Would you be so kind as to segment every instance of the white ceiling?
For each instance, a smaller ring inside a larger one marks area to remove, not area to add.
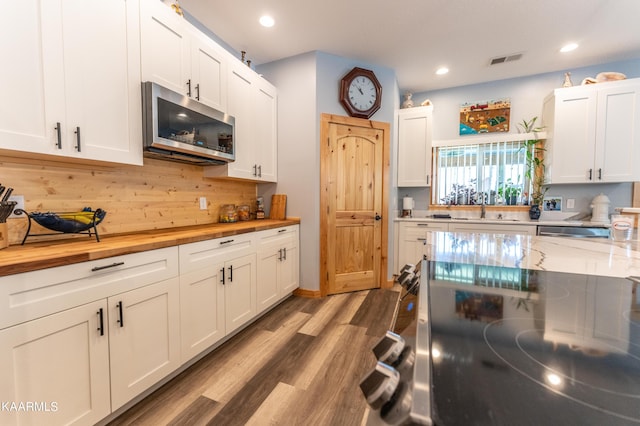
[[[338,0],[180,0],[181,6],[234,49],[247,52],[247,58],[257,65],[316,50],[393,69],[396,73],[400,89],[419,92],[555,71],[570,71],[574,68],[640,57],[640,0]],[[520,53],[524,56],[518,61],[489,66],[490,58]],[[262,28],[257,19],[265,13],[274,17],[277,23],[271,28]],[[576,42],[581,46],[571,53],[561,54],[558,49],[567,42]],[[435,70],[445,65],[452,71],[444,76],[435,76]]]

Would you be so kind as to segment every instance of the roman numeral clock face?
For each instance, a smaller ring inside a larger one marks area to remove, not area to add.
[[[354,79],[349,86],[349,90],[348,90],[350,102],[353,107],[359,111],[366,111],[372,108],[376,100],[377,96],[376,88],[373,82],[370,78],[363,76],[359,76]]]
[[[380,108],[381,102],[381,86],[375,75],[372,71],[355,67],[341,79],[340,101],[348,114],[354,117],[365,118],[369,118]]]

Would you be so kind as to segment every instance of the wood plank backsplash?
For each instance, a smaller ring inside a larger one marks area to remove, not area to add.
[[[89,165],[71,165],[53,162],[12,158],[0,158],[0,184],[14,188],[13,195],[23,195],[25,199],[25,209],[29,212],[59,212],[78,211],[84,207],[101,208],[108,213],[98,228],[100,235],[115,234],[218,222],[220,206],[224,204],[248,204],[254,212],[257,188],[255,183],[204,178],[202,167],[144,158],[144,166],[119,165],[112,167]],[[27,220],[23,218],[8,219],[10,244],[20,244],[26,230]],[[199,210],[199,199],[202,195],[207,198],[207,210]],[[37,226],[32,232],[50,232]],[[38,238],[29,237],[28,241],[37,241]]]

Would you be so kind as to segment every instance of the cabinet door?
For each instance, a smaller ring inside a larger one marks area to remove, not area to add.
[[[552,183],[581,183],[594,181],[596,170],[594,170],[595,158],[596,123],[596,109],[597,97],[595,91],[582,88],[558,90],[554,101],[555,105],[554,123],[552,131],[551,151],[550,178]]]
[[[398,187],[423,187],[430,186],[431,164],[431,132],[432,132],[431,121],[432,107],[420,107],[398,111]]]
[[[33,402],[41,404],[42,410],[20,412],[0,410],[0,425],[32,424],[47,424],[84,425],[95,424],[111,412],[109,382],[109,349],[106,301],[102,300],[54,314],[0,331],[0,361],[3,371],[0,389],[3,401],[20,403]],[[103,335],[100,331],[100,310],[103,316]]]
[[[260,313],[274,304],[279,299],[278,282],[278,271],[281,261],[281,249],[269,248],[258,252],[258,258],[257,271],[259,279],[256,292],[257,296],[257,312]]]
[[[219,263],[207,268],[181,275],[180,281],[181,357],[184,363],[215,343],[225,336],[225,327],[224,286],[222,285],[223,263]]]
[[[188,89],[188,82],[191,77],[190,72],[191,65],[190,60],[190,44],[189,35],[185,21],[168,6],[160,1],[152,0],[142,0],[140,6],[142,71],[142,81],[151,81],[176,92],[187,95]]]
[[[179,281],[177,277],[108,298],[108,303],[111,373],[111,385],[112,409],[116,410],[134,397],[172,372],[180,365],[179,316]]]
[[[254,105],[255,109],[254,114],[254,148],[257,155],[255,161],[258,168],[258,180],[268,182],[277,182],[277,95],[274,87],[264,80],[258,77],[256,85]]]
[[[191,40],[191,67],[192,91],[191,96],[195,99],[223,112],[227,111],[227,94],[226,55],[221,48],[217,47],[214,42],[204,35],[193,30]]]
[[[297,238],[295,244],[290,245],[285,247],[284,256],[280,264],[278,280],[280,287],[280,298],[291,293],[299,287],[299,255],[297,242]]]
[[[229,260],[225,265],[225,283],[224,285],[225,297],[226,334],[230,333],[246,323],[254,317],[256,313],[256,253]]]
[[[595,166],[596,172],[596,181],[611,182],[630,182],[640,180],[640,169],[638,165],[640,161],[640,84],[609,87],[605,84],[598,90],[596,136],[597,141]]]
[[[64,122],[64,98],[62,53],[60,37],[45,36],[44,32],[51,28],[54,32],[57,27],[55,6],[53,1],[33,0],[3,2],[0,24],[7,38],[0,45],[0,57],[4,58],[5,66],[0,67],[0,92],[4,98],[0,105],[0,133],[1,147],[9,150],[43,153],[53,153],[56,146],[56,122]],[[53,16],[47,13],[50,7],[53,11]]]
[[[231,65],[228,77],[228,111],[235,119],[235,161],[224,166],[213,167],[213,169],[222,170],[222,168],[227,168],[229,177],[249,179],[255,179],[257,174],[256,170],[255,155],[253,142],[254,134],[253,111],[254,105],[252,104],[254,87],[253,86],[251,71],[248,67],[239,63]]]
[[[427,254],[427,248],[426,246],[429,242],[430,233],[434,231],[448,231],[448,223],[430,222],[425,223],[401,223],[399,233],[399,244],[398,265],[401,269],[406,264],[415,264],[421,260],[423,255]]]
[[[65,79],[67,119],[63,126],[63,142],[77,157],[119,163],[142,164],[139,37],[139,8],[136,1],[128,0],[107,1],[63,0],[62,5],[62,33],[64,48]]]

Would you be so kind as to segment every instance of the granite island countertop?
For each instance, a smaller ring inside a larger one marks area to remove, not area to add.
[[[427,255],[430,260],[444,261],[482,265],[490,265],[538,270],[617,277],[640,276],[640,241],[617,242],[607,239],[564,238],[540,236],[446,232],[433,232],[427,240]]]

